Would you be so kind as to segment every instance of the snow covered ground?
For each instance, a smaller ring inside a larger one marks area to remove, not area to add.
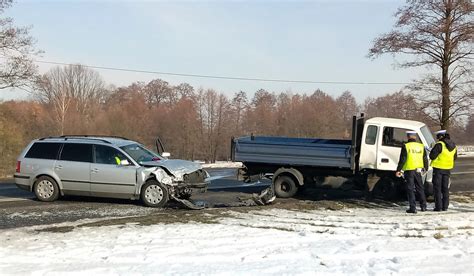
[[[462,146],[458,146],[458,156],[461,157],[474,157],[474,145],[466,145]]]
[[[88,274],[128,274],[249,275],[265,274],[274,275],[288,274],[311,275],[336,274],[367,275],[413,274],[418,275],[438,273],[449,274],[474,275],[474,203],[453,203],[449,211],[440,213],[429,212],[410,215],[404,213],[404,206],[375,206],[371,208],[345,208],[341,210],[289,210],[270,207],[245,211],[239,209],[225,210],[218,214],[208,211],[196,213],[209,221],[150,225],[146,226],[131,223],[123,225],[92,227],[85,224],[91,220],[54,226],[75,226],[71,232],[50,232],[40,231],[44,226],[0,231],[0,270],[2,275],[13,274],[61,275],[65,273]]]

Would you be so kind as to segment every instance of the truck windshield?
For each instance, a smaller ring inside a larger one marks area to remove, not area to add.
[[[162,157],[157,154],[156,154],[142,146],[138,144],[129,144],[131,145],[122,146],[121,149],[122,149],[131,157],[138,163],[150,161],[158,161],[162,159]]]
[[[433,137],[431,132],[427,126],[426,125],[421,128],[421,131],[429,147],[433,147],[435,143],[435,139]]]

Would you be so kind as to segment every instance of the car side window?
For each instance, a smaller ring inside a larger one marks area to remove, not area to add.
[[[68,161],[85,162],[92,162],[92,145],[88,144],[72,143],[65,143],[61,152],[60,160]]]
[[[367,129],[366,137],[365,139],[365,143],[369,145],[374,145],[376,142],[377,135],[378,131],[378,127],[373,125],[369,125]]]
[[[388,127],[384,127],[382,141],[382,145],[385,146],[398,147],[402,147],[404,143],[408,141],[406,133],[409,129],[400,128]],[[417,133],[416,138],[417,136],[416,141],[419,142],[421,141]]]
[[[95,145],[94,148],[95,148],[94,153],[95,151],[95,163],[104,164],[119,165],[121,160],[127,160],[130,162],[126,156],[122,153],[116,149],[108,146],[99,145]]]
[[[61,146],[61,143],[60,143],[35,142],[32,146],[28,151],[25,156],[27,158],[48,159],[53,160],[57,159],[59,150]]]

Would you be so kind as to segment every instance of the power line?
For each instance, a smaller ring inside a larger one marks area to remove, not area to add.
[[[56,65],[70,65],[75,66],[80,65],[88,68],[115,71],[141,73],[162,75],[177,76],[192,77],[197,78],[220,79],[228,80],[251,81],[271,82],[288,83],[318,84],[335,84],[358,85],[406,85],[410,83],[405,82],[362,82],[340,81],[324,81],[302,80],[280,79],[262,78],[240,77],[229,76],[209,75],[195,74],[181,73],[158,71],[132,69],[113,67],[100,66],[80,64],[76,64],[41,60],[33,60],[37,63],[49,64]]]

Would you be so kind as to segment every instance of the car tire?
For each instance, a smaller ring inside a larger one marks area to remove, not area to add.
[[[142,189],[141,194],[141,199],[146,206],[151,207],[163,207],[167,203],[169,199],[169,195],[168,190],[165,185],[162,184],[155,180],[150,180],[145,183]]]
[[[284,176],[279,176],[275,179],[274,183],[274,187],[275,195],[280,198],[288,198],[292,197],[297,193],[298,189],[298,187],[296,183],[293,178],[289,176],[283,175]]]
[[[50,177],[46,176],[41,176],[35,181],[33,190],[38,200],[45,202],[51,202],[56,200],[59,196],[59,187],[56,182],[55,180]]]

